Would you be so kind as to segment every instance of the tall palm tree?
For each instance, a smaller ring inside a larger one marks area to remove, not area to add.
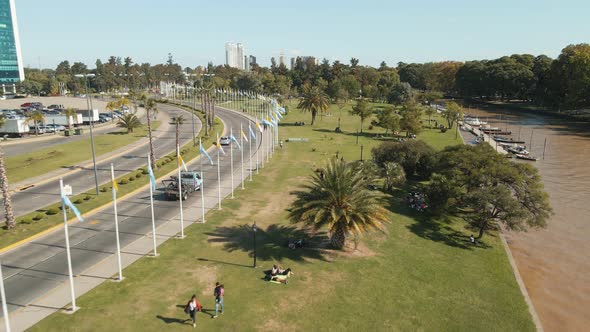
[[[5,211],[5,216],[6,228],[10,229],[14,228],[16,224],[14,215],[13,210],[11,198],[7,176],[3,150],[0,144],[0,189],[4,198],[3,202]],[[0,120],[0,128],[5,122],[5,117],[1,115]]]
[[[39,111],[34,111],[34,112],[30,114],[29,118],[26,120],[31,121],[35,122],[34,123],[35,129],[35,134],[37,137],[38,133],[38,126],[39,122],[43,122],[45,121],[45,117],[43,113]]]
[[[149,143],[150,154],[150,158],[152,165],[152,169],[157,169],[156,163],[156,159],[154,151],[153,140],[152,135],[151,116],[157,114],[158,110],[157,108],[157,104],[154,99],[149,98],[145,95],[142,95],[141,99],[143,100],[146,113],[147,124]]]
[[[181,125],[185,123],[185,118],[181,115],[177,115],[179,116],[174,116],[172,119],[173,123],[175,126],[176,142],[176,146],[179,146],[179,129]]]
[[[382,193],[368,189],[368,179],[352,165],[333,158],[325,168],[320,170],[319,174],[313,174],[309,183],[302,186],[302,190],[292,192],[296,197],[289,210],[289,217],[292,222],[302,222],[318,230],[325,226],[328,227],[331,243],[335,249],[343,249],[347,235],[359,235],[371,229],[383,230],[383,224],[389,221],[389,213],[384,207],[384,197]]]
[[[302,110],[311,112],[312,118],[311,125],[315,124],[315,119],[318,112],[324,112],[328,109],[329,105],[329,98],[326,93],[322,91],[319,87],[313,86],[305,85],[302,92],[303,96],[299,103],[297,107]]]
[[[135,114],[131,113],[127,113],[120,117],[117,126],[123,128],[127,129],[128,134],[133,132],[133,130],[142,126],[142,124],[139,119]]]
[[[64,114],[67,118],[68,126],[68,128],[71,128],[73,124],[71,120],[69,119],[71,119],[77,115],[76,111],[72,108],[67,108],[64,110]],[[108,108],[108,105],[107,106]]]

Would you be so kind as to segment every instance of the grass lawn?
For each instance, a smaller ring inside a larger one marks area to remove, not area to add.
[[[481,330],[532,331],[534,326],[499,239],[495,234],[486,235],[483,247],[467,246],[466,238],[469,234],[458,220],[434,221],[405,207],[401,191],[390,199],[391,219],[387,234],[376,233],[363,236],[356,251],[337,252],[325,248],[326,233],[311,234],[288,222],[286,209],[293,198],[289,193],[337,151],[348,161],[358,159],[361,144],[367,148],[380,143],[365,135],[359,137],[359,146],[350,132],[357,129],[358,119],[342,113],[343,134],[332,133],[338,121],[336,116],[326,117],[315,126],[291,126],[294,121],[310,122],[309,114],[302,114],[292,109],[280,129],[281,138],[295,137],[308,138],[309,142],[289,142],[244,190],[237,190],[235,199],[225,201],[223,210],[209,212],[206,224],[193,224],[186,230],[187,240],[166,241],[159,250],[161,257],[141,259],[125,270],[126,280],[121,283],[106,282],[80,298],[77,303],[83,308],[73,315],[54,314],[33,327],[31,331],[82,331],[86,330],[153,331],[192,328],[183,322],[187,317],[182,308],[194,292],[205,309],[198,317],[198,330],[250,331],[254,330],[315,331],[392,331],[396,330],[465,331]],[[287,286],[263,281],[263,271],[271,268],[273,263],[292,268],[295,273]],[[225,314],[214,320],[210,316],[214,308],[213,289],[215,281],[225,283]],[[438,133],[433,132],[422,136],[435,147],[440,147],[439,140],[453,142],[454,132]],[[251,226],[254,219],[258,224],[257,243],[259,268],[251,269],[253,244]],[[286,248],[288,238],[308,238],[308,248],[293,250]]]
[[[7,176],[10,182],[15,183],[27,179],[33,174],[42,174],[50,172],[60,168],[69,167],[78,163],[92,159],[90,141],[90,137],[83,139],[15,156],[6,159]],[[147,126],[136,129],[132,134],[127,134],[125,130],[107,134],[97,135],[94,138],[96,157],[108,153],[125,146],[131,144],[147,135]],[[156,130],[160,126],[160,121],[154,121],[152,130]]]

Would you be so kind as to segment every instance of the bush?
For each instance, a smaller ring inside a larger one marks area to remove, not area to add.
[[[447,128],[445,127],[441,127],[440,129],[441,133],[445,133],[447,130]]]
[[[77,199],[72,203],[76,204],[80,204],[84,201],[81,199]]]
[[[91,198],[92,200],[92,196],[88,195],[85,195],[83,199],[86,201],[90,200]]]
[[[135,180],[135,177],[134,176],[130,176],[128,180],[131,182]]]
[[[420,178],[428,178],[435,166],[436,160],[434,150],[422,141],[412,140],[399,143],[395,142],[385,142],[378,146],[372,149],[373,160],[383,169],[385,163],[390,162],[400,164],[403,168],[407,176],[417,176]]]
[[[47,215],[55,215],[59,213],[60,209],[59,209],[55,207],[51,207],[53,208],[49,208],[46,212]]]
[[[28,224],[32,223],[32,219],[29,217],[25,217],[21,218],[18,222],[19,223],[26,224]]]
[[[126,179],[123,179],[119,181],[120,186],[121,185],[125,185],[129,183],[130,182]]]
[[[158,161],[157,163],[156,161],[156,165],[159,169],[162,165],[162,162]]]
[[[141,169],[141,174],[148,174],[148,172],[147,167]]]
[[[102,187],[100,190],[100,192],[107,192],[108,188],[106,187]]]
[[[369,125],[368,130],[373,130],[374,129],[373,125]]]
[[[136,174],[135,177],[137,179],[138,179],[142,177],[142,173],[140,172]]]
[[[36,214],[32,219],[35,221],[38,221],[44,218],[44,215],[41,213]]]

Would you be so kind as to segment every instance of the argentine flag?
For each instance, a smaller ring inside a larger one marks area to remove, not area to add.
[[[249,142],[247,137],[243,130],[241,130],[241,135],[244,140],[248,143]]]
[[[152,166],[148,164],[148,175],[149,173],[150,180],[152,187],[153,190],[156,190],[156,179],[154,175],[153,171],[151,167]]]
[[[233,135],[234,134],[230,135],[230,139],[236,144],[239,150],[241,150],[241,147],[238,141]]]
[[[63,204],[68,207],[73,211],[77,218],[80,222],[83,222],[84,220],[81,215],[79,211],[76,207],[70,200],[66,195],[62,194],[62,196],[61,196]]]
[[[250,125],[249,124],[248,128],[250,135],[255,142],[257,139],[255,134]]]
[[[200,154],[206,156],[209,160],[212,166],[214,164],[212,159],[211,157],[203,147],[201,143],[200,146],[199,150]]]

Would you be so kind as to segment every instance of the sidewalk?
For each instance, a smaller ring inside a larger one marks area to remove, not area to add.
[[[71,299],[69,282],[64,282],[25,307],[13,311],[10,315],[10,323],[13,331],[22,331],[31,327],[44,318],[70,305]],[[106,281],[116,280],[118,271],[116,254],[112,254],[105,259],[75,276],[75,292],[77,298]],[[123,269],[139,259],[150,254],[153,250],[153,238],[150,232],[121,249],[121,254]],[[167,240],[175,237],[180,231],[180,224],[179,213],[175,213],[173,217],[158,226],[156,230],[157,235],[156,239],[158,247]],[[187,202],[183,209],[184,215],[184,229],[195,223],[200,223],[202,214],[200,195],[197,199]],[[208,188],[205,192],[205,212],[217,208],[218,198],[218,191]],[[221,182],[221,195],[222,199],[230,196],[232,189],[229,171]],[[241,167],[237,166],[234,170],[234,189],[241,187]],[[269,132],[265,131],[260,149],[266,148],[269,140]],[[141,190],[128,200],[132,200],[137,197],[145,196],[147,190]],[[255,158],[255,150],[252,150],[249,156],[245,156],[244,163],[245,169],[248,158]],[[187,165],[199,165],[201,156],[192,160]],[[3,317],[0,321],[0,331],[4,331]],[[98,213],[107,209],[112,209],[112,204],[102,208]],[[208,165],[209,171],[213,171],[216,167]],[[245,182],[248,180],[245,171]],[[177,172],[173,170],[170,174]]]

